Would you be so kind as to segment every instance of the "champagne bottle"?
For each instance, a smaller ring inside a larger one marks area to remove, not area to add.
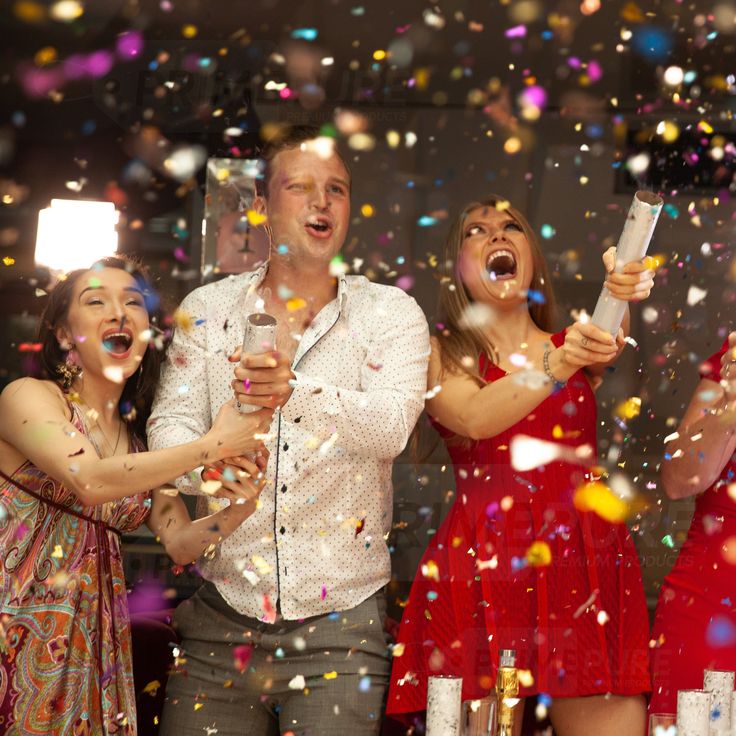
[[[500,653],[500,659],[497,677],[496,691],[498,702],[498,712],[496,736],[513,736],[515,713],[515,707],[518,703],[519,686],[518,681],[518,675],[515,665],[516,651],[504,649]]]

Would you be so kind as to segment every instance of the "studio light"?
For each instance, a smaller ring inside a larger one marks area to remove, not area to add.
[[[118,246],[118,237],[115,227],[118,221],[118,214],[113,203],[109,202],[51,199],[51,206],[40,211],[39,216],[35,255],[35,263],[53,270],[66,272],[79,268],[87,267],[99,258],[114,254]]]

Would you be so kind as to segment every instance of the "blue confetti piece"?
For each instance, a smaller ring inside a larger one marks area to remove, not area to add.
[[[541,291],[530,289],[527,292],[527,298],[529,302],[539,304],[543,304],[547,301]]]
[[[371,680],[371,676],[365,675],[360,679],[358,688],[360,692],[365,693],[370,692]]]
[[[309,41],[313,41],[317,39],[318,35],[317,29],[313,28],[301,28],[292,30],[291,37],[295,39],[299,39]]]
[[[437,218],[432,217],[428,215],[423,215],[417,220],[417,224],[421,227],[427,227],[435,225],[438,221]]]
[[[725,648],[733,646],[736,642],[736,627],[730,618],[720,615],[715,615],[710,621],[706,629],[706,641],[707,645],[715,648]]]

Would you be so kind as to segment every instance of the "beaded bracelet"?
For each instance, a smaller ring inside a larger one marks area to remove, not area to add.
[[[552,351],[551,349],[546,349],[543,355],[543,369],[545,374],[553,384],[555,393],[565,386],[565,381],[560,381],[555,377],[550,368],[549,357]]]

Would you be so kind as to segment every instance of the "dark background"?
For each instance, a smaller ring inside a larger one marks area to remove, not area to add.
[[[113,199],[121,210],[120,249],[141,255],[156,273],[168,309],[201,282],[203,167],[185,181],[173,180],[145,140],[153,129],[170,148],[201,145],[209,156],[248,157],[258,143],[261,126],[274,122],[309,122],[335,128],[353,173],[353,220],[343,255],[354,271],[386,283],[400,282],[419,301],[433,325],[441,247],[451,217],[468,201],[491,191],[504,194],[526,213],[542,239],[560,302],[560,326],[572,321],[571,309],[593,309],[603,275],[600,254],[618,239],[633,192],[639,187],[657,190],[667,201],[649,252],[665,255],[652,298],[632,313],[634,340],[600,391],[600,462],[610,470],[624,470],[647,504],[630,522],[641,557],[650,609],[688,525],[692,503],[665,501],[656,477],[664,436],[673,431],[696,382],[698,364],[718,348],[732,322],[736,273],[732,259],[733,201],[735,5],[731,2],[605,2],[591,15],[581,11],[593,3],[452,0],[436,5],[410,0],[399,3],[320,0],[296,4],[280,0],[204,4],[193,0],[110,2],[95,1],[73,22],[54,21],[47,3],[3,3],[0,61],[0,385],[31,369],[34,355],[22,346],[32,340],[48,276],[32,263],[38,212],[52,197]],[[395,581],[389,597],[396,618],[426,541],[453,499],[452,474],[440,450],[418,468],[405,456],[396,463]],[[197,582],[194,574],[172,575],[167,560],[152,553],[152,539],[129,540],[131,582],[166,588],[169,601],[186,595]],[[143,49],[135,59],[117,58],[104,76],[44,83],[43,75],[63,72],[70,57],[114,49],[122,33],[141,33]],[[354,112],[374,144],[371,150],[355,150],[346,132],[345,110]],[[536,120],[525,119],[519,94],[538,85],[548,98]],[[612,410],[622,399],[641,396],[642,415],[625,425]],[[675,88],[663,82],[664,69],[680,65],[686,80]],[[649,155],[649,165],[633,176],[626,163],[641,152]],[[675,140],[660,134],[665,122],[679,129]],[[42,55],[58,59],[44,66],[33,61],[42,49]],[[400,136],[396,148],[389,144],[389,130]],[[435,218],[434,226],[420,225],[422,215]],[[86,180],[78,193],[66,184]],[[697,303],[691,286],[706,292]],[[288,98],[273,87],[287,84]]]

